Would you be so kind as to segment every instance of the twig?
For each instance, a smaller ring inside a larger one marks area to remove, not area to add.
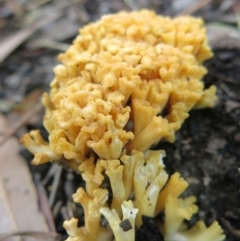
[[[190,5],[190,6],[179,13],[178,12],[177,16],[182,15],[188,15],[192,14],[197,11],[209,4],[209,3],[213,1],[214,0],[200,0],[198,1],[194,4]]]
[[[69,44],[63,43],[49,39],[37,39],[32,41],[27,44],[27,47],[31,49],[42,48],[48,48],[57,50],[62,51],[66,51],[70,46]]]
[[[61,207],[61,211],[60,209],[61,215],[62,215],[64,220],[67,220],[71,218],[72,217],[69,217],[68,213],[67,208],[68,207],[65,206]]]
[[[235,236],[235,237],[240,238],[240,231],[239,229],[235,229],[231,226],[230,222],[223,218],[221,218],[221,220],[228,231]]]
[[[233,93],[228,87],[226,87],[228,86],[223,83],[221,83],[220,86],[230,98],[235,99],[240,99],[240,98]]]
[[[49,202],[51,207],[53,207],[54,202],[56,195],[57,190],[59,183],[60,178],[62,170],[62,166],[61,166],[57,164],[53,164],[58,166],[57,167],[57,168],[54,178],[51,190],[49,197]]]
[[[54,218],[56,218],[59,213],[61,208],[63,204],[64,203],[60,200],[58,200],[53,208],[52,213]]]
[[[4,136],[0,142],[0,146],[6,141],[21,127],[32,117],[42,110],[43,108],[42,104],[40,103],[38,103],[34,108],[25,115],[23,116],[22,117],[19,121],[13,128],[13,129]]]
[[[54,177],[55,172],[56,173],[58,166],[56,165],[51,165],[51,166],[47,173],[43,179],[41,183],[45,186],[48,182],[53,175]]]
[[[44,215],[48,224],[50,231],[55,232],[56,232],[56,229],[54,221],[51,210],[49,202],[47,196],[47,194],[44,187],[40,181],[40,176],[36,174],[34,177],[38,194],[39,198],[39,203],[40,209]]]
[[[70,218],[74,217],[74,213],[73,215],[74,211],[73,208],[74,210],[74,203],[72,201],[68,200],[67,202],[67,206],[66,206],[68,214],[68,215]]]

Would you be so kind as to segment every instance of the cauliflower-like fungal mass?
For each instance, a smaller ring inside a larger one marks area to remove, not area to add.
[[[193,108],[212,107],[216,99],[216,89],[213,85],[205,91],[201,79],[207,71],[201,63],[213,55],[207,42],[203,21],[199,18],[187,17],[180,17],[173,19],[156,15],[153,11],[144,10],[139,12],[121,12],[117,14],[104,16],[100,21],[90,24],[81,29],[73,44],[64,54],[60,54],[59,59],[62,63],[54,68],[55,77],[51,84],[51,90],[49,94],[45,93],[43,97],[43,103],[46,108],[44,120],[44,125],[49,133],[49,144],[43,141],[39,133],[33,132],[24,136],[22,142],[29,150],[35,153],[34,164],[39,164],[49,161],[66,159],[68,165],[77,169],[80,163],[92,156],[107,160],[119,158],[125,149],[129,152],[133,149],[144,152],[152,145],[163,139],[174,142],[174,135],[188,116],[188,112]]]

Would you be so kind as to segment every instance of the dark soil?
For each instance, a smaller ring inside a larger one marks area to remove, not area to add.
[[[240,240],[239,232],[240,222],[240,191],[240,172],[239,168],[240,164],[240,151],[239,147],[240,141],[240,107],[239,103],[240,89],[240,76],[238,70],[240,66],[240,49],[223,48],[214,50],[215,55],[213,59],[209,60],[206,64],[209,71],[208,75],[204,79],[206,85],[215,84],[218,88],[218,103],[213,109],[195,110],[190,112],[190,117],[186,120],[178,134],[175,144],[162,144],[161,147],[166,149],[167,155],[165,162],[167,169],[172,172],[177,171],[189,182],[189,186],[186,192],[187,195],[197,195],[200,209],[199,217],[205,220],[208,225],[216,219],[220,222],[227,236],[227,241],[235,241]]]

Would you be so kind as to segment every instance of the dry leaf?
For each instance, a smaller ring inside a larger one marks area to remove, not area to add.
[[[21,232],[25,231],[29,232],[33,231],[48,232],[49,229],[43,215],[40,213],[38,205],[38,199],[33,181],[25,160],[19,155],[19,144],[17,139],[11,136],[0,148],[0,218],[0,236],[10,232]],[[10,130],[8,124],[5,118],[0,114],[0,141],[2,136],[4,136],[4,130]],[[13,240],[19,240],[18,238]]]

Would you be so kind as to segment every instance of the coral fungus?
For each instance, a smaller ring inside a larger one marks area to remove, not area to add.
[[[69,235],[68,241],[81,240],[85,241],[98,240],[135,241],[135,234],[144,226],[143,217],[155,217],[164,211],[164,219],[158,223],[159,235],[167,241],[180,240],[184,241],[199,240],[220,241],[224,239],[221,228],[215,221],[208,229],[201,221],[188,230],[183,220],[189,220],[197,210],[195,197],[183,199],[178,198],[189,184],[176,173],[169,178],[162,161],[164,151],[150,151],[150,147],[161,140],[172,142],[175,140],[175,132],[180,129],[190,110],[196,108],[213,107],[216,100],[216,88],[212,86],[205,90],[201,78],[208,72],[201,63],[213,55],[208,45],[203,21],[199,18],[187,17],[170,18],[156,15],[153,11],[143,10],[138,12],[123,12],[105,16],[99,21],[89,24],[81,29],[72,46],[64,53],[59,55],[60,64],[54,68],[55,76],[51,84],[50,94],[45,93],[42,100],[46,110],[43,124],[49,134],[49,143],[45,142],[38,131],[33,131],[22,138],[22,144],[35,155],[33,163],[37,165],[50,161],[62,161],[81,174],[86,183],[86,191],[81,186],[73,196],[74,201],[82,205],[85,213],[85,226],[78,228],[76,218],[64,222],[64,226]],[[101,186],[107,175],[111,188],[111,193]],[[104,227],[101,223],[101,213],[107,220],[110,226]],[[108,201],[110,193],[112,198],[110,206]]]
[[[44,119],[44,125],[49,133],[49,144],[41,142],[37,133],[31,133],[23,138],[24,145],[36,154],[33,163],[38,164],[48,161],[65,159],[80,163],[84,161],[89,155],[96,155],[102,159],[120,158],[123,149],[145,151],[153,144],[163,139],[173,142],[175,131],[179,129],[192,108],[207,107],[212,107],[216,99],[214,85],[205,91],[201,79],[207,70],[201,65],[202,61],[211,57],[212,53],[208,45],[202,20],[189,17],[180,17],[173,20],[169,18],[158,16],[150,11],[142,11],[130,13],[123,12],[116,15],[105,16],[98,22],[90,24],[80,30],[80,34],[66,53],[60,55],[59,60],[63,63],[54,68],[55,77],[51,84],[50,94],[45,93],[43,97],[43,103],[46,108],[46,113]],[[33,144],[34,140],[40,148]]]
[[[81,187],[73,196],[75,202],[79,203],[83,206],[85,213],[85,227],[77,228],[77,219],[74,218],[69,221],[65,221],[64,225],[69,235],[68,241],[81,240],[87,241],[90,240],[101,240],[112,241],[114,236],[116,241],[135,241],[135,229],[140,230],[143,224],[143,217],[154,217],[164,210],[165,214],[163,220],[158,223],[159,232],[163,235],[165,241],[173,241],[177,240],[190,241],[200,240],[213,241],[221,241],[225,237],[221,228],[217,222],[214,222],[208,229],[201,220],[192,228],[189,230],[184,221],[190,219],[194,213],[198,212],[198,208],[195,204],[196,198],[193,196],[182,199],[178,198],[189,184],[181,177],[179,173],[174,173],[169,179],[162,162],[164,155],[164,151],[149,151],[145,153],[134,151],[129,155],[122,155],[123,164],[118,160],[109,160],[109,164],[105,165],[106,161],[98,160],[97,162],[104,167],[101,173],[105,172],[109,176],[112,190],[113,200],[110,207],[107,206],[107,190],[96,187],[91,198]],[[103,214],[107,220],[111,228],[101,226],[100,214]],[[120,226],[124,220],[127,224],[126,230]],[[125,178],[127,174],[130,178]]]

